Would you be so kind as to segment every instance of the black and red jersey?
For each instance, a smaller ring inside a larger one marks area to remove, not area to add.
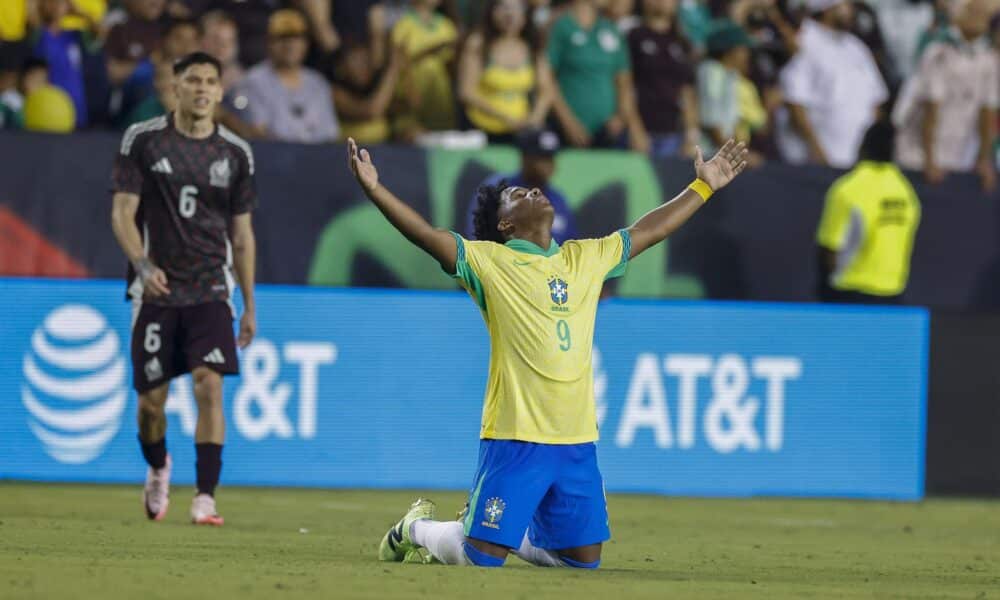
[[[169,114],[132,125],[124,134],[112,175],[113,191],[140,195],[140,204],[137,219],[147,256],[166,273],[170,296],[145,300],[163,305],[183,306],[230,299],[235,283],[232,271],[231,223],[234,216],[253,210],[257,202],[254,178],[254,160],[249,143],[219,124],[208,138],[196,139],[185,136],[175,128],[173,115]],[[129,294],[134,298],[142,298],[142,284],[129,268]]]

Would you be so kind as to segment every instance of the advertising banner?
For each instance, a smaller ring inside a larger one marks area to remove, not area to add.
[[[595,396],[600,432],[599,455],[608,490],[706,496],[778,495],[918,499],[923,495],[928,317],[923,309],[738,303],[608,300],[599,307],[595,341]],[[223,484],[463,489],[469,487],[476,463],[481,402],[487,375],[489,344],[478,308],[462,293],[261,286],[258,292],[259,337],[241,355],[242,375],[225,380],[227,427]],[[0,478],[58,481],[141,482],[146,470],[138,448],[129,354],[131,312],[118,281],[0,280],[0,393],[6,400],[0,419]],[[173,456],[175,483],[193,482],[193,437],[198,412],[188,377],[173,383],[168,404],[168,448]]]

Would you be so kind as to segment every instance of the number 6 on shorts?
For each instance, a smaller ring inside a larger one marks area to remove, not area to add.
[[[160,323],[149,323],[145,329],[144,344],[145,351],[150,354],[155,354],[161,349],[160,327]]]

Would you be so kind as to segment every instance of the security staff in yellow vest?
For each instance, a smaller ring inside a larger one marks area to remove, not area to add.
[[[920,221],[921,207],[913,187],[892,160],[894,153],[894,130],[890,122],[882,120],[872,125],[865,135],[861,150],[861,159],[853,169],[835,182],[827,193],[824,210],[817,233],[817,243],[819,247],[820,296],[824,301],[878,304],[893,304],[899,302],[907,284],[914,237]]]

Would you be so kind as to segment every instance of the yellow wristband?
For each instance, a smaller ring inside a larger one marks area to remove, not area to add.
[[[701,197],[703,201],[707,201],[712,195],[714,193],[711,187],[704,181],[700,179],[697,179],[688,186],[688,189],[692,190]]]

